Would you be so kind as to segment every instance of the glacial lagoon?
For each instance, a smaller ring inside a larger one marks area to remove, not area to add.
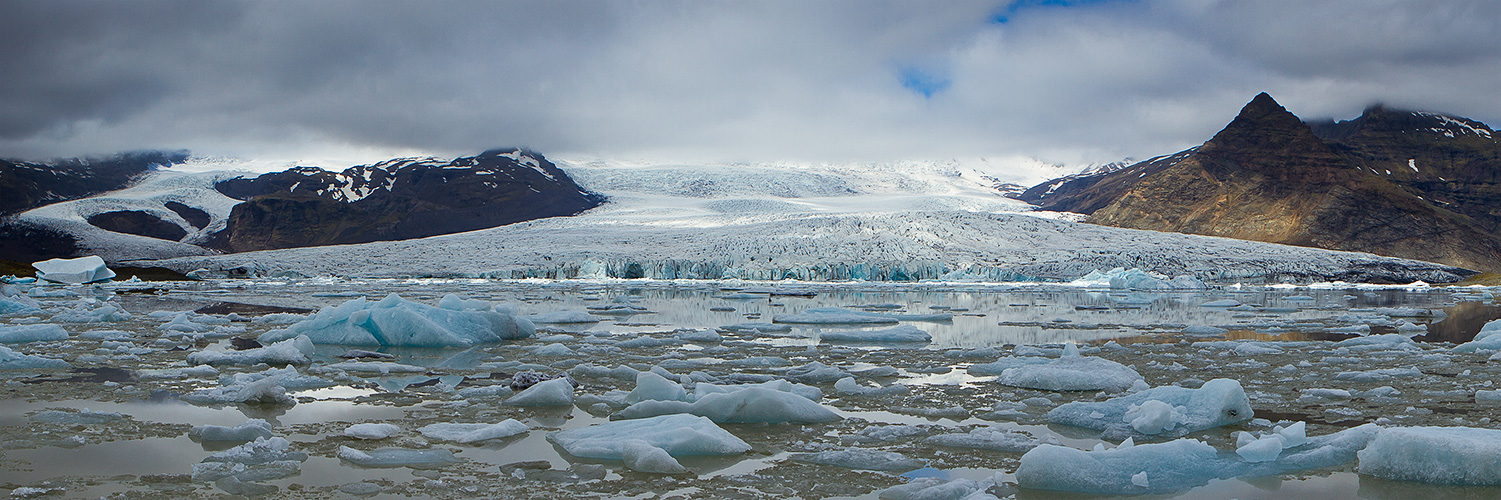
[[[1141,498],[1495,498],[1501,488],[1399,481],[1358,473],[1354,457],[1326,467],[1226,477],[1215,474],[1103,495],[1038,490],[1019,483],[1016,472],[1026,449],[1042,444],[1103,451],[1121,445],[1093,430],[1048,422],[1047,412],[1070,402],[1105,401],[1120,393],[1040,390],[1004,385],[984,366],[1019,358],[1056,359],[1075,342],[1081,355],[1111,360],[1136,370],[1146,386],[1196,388],[1217,377],[1238,380],[1255,413],[1252,420],[1190,433],[1232,462],[1243,431],[1261,435],[1303,421],[1311,439],[1369,425],[1492,427],[1501,405],[1490,397],[1501,371],[1488,352],[1455,352],[1501,312],[1491,289],[1417,286],[1234,286],[1182,291],[1139,291],[1059,284],[726,282],[629,280],[577,281],[262,279],[60,286],[13,284],[9,291],[30,297],[39,308],[0,316],[0,328],[44,324],[62,325],[67,338],[3,344],[18,354],[65,360],[71,367],[0,370],[0,488],[19,498],[159,498],[229,494],[275,498],[910,498],[901,485],[950,485],[950,492],[984,492],[1004,498],[1093,498],[1145,493]],[[189,357],[206,351],[231,353],[262,334],[304,319],[297,314],[390,295],[433,306],[449,295],[514,308],[517,317],[570,311],[592,314],[599,322],[538,323],[533,337],[459,348],[314,345],[308,363],[291,365],[309,384],[287,384],[288,401],[214,402],[195,397],[282,367],[263,364],[190,365]],[[575,457],[548,438],[551,433],[601,426],[623,409],[640,372],[667,374],[684,386],[736,386],[783,380],[822,391],[817,401],[838,415],[837,421],[719,424],[750,450],[724,456],[676,456],[686,473],[666,474],[635,471],[621,460]],[[569,374],[576,383],[570,406],[507,405],[514,373]],[[196,439],[204,426],[238,427],[252,419],[264,420],[272,438],[286,441],[272,459],[233,461],[241,442]],[[497,424],[510,418],[527,426],[519,435],[468,442],[434,438],[419,430],[436,423]],[[867,325],[778,322],[777,318],[830,307],[865,313],[918,318]],[[831,332],[884,330],[908,325],[932,336],[928,342],[852,342],[823,340]],[[97,311],[106,304],[124,310],[105,321],[62,322],[68,311]],[[345,435],[351,425],[394,424],[390,437],[362,439]],[[944,435],[1002,435],[1019,445],[1005,450],[974,440],[933,438]],[[361,458],[379,450],[430,451],[413,460],[384,462]],[[363,360],[346,359],[352,348],[376,352]],[[1142,436],[1137,445],[1170,440]]]

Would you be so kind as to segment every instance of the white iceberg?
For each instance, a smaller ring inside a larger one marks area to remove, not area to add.
[[[235,442],[242,443],[254,441],[258,439],[268,439],[272,437],[272,427],[270,423],[261,419],[253,419],[234,427],[210,425],[197,426],[190,430],[189,437],[195,441],[206,442]]]
[[[446,449],[422,449],[384,448],[368,451],[363,451],[346,446],[340,446],[338,453],[339,458],[361,467],[378,468],[404,467],[421,468],[433,468],[460,462],[461,460]]]
[[[561,447],[568,453],[576,457],[615,460],[623,459],[625,443],[632,440],[643,441],[654,447],[662,449],[673,457],[738,455],[751,449],[750,445],[721,428],[708,418],[690,415],[664,415],[645,419],[612,421],[588,427],[552,432],[547,435],[547,439]]]
[[[447,309],[405,300],[394,293],[379,301],[371,302],[361,298],[348,301],[336,307],[322,309],[312,317],[285,328],[270,331],[258,338],[263,344],[306,335],[316,344],[370,345],[421,347],[465,347],[477,344],[529,337],[535,334],[535,327],[527,319],[491,310]],[[463,306],[449,300],[448,305],[459,307]]]
[[[643,440],[633,439],[621,443],[621,459],[629,469],[640,472],[666,474],[679,474],[689,472],[682,465],[665,450]]]
[[[567,406],[573,404],[573,395],[574,387],[572,381],[565,377],[560,377],[537,383],[506,400],[504,404],[519,406]]]
[[[358,439],[369,440],[374,440],[385,439],[400,433],[402,428],[394,424],[384,423],[361,423],[351,425],[344,430],[342,435]]]
[[[690,403],[679,401],[643,401],[629,406],[611,417],[623,419],[637,419],[670,414],[686,413],[706,417],[717,423],[811,423],[835,421],[843,418],[827,407],[792,393],[756,386],[749,387],[731,392],[707,394]]]
[[[59,283],[73,284],[90,283],[109,280],[117,275],[109,269],[103,259],[98,256],[92,256],[70,259],[53,259],[33,263],[32,266],[38,270],[37,277],[43,280]]]

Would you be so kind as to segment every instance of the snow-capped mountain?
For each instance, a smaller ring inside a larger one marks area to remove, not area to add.
[[[1489,271],[1501,269],[1501,189],[1496,188],[1501,172],[1501,147],[1488,127],[1472,120],[1435,114],[1373,108],[1354,121],[1305,124],[1263,92],[1250,102],[1228,126],[1203,145],[1173,155],[1158,157],[1114,172],[1054,179],[1029,189],[1020,198],[1047,209],[1089,214],[1091,222],[1121,227],[1219,236],[1411,258]]]

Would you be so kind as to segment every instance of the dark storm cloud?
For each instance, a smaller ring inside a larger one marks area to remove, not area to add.
[[[151,147],[189,148],[202,153],[284,158],[407,151],[459,154],[501,145],[524,145],[549,153],[724,160],[939,158],[1018,154],[1058,161],[1095,161],[1168,153],[1205,140],[1257,92],[1267,91],[1303,117],[1351,117],[1372,101],[1456,113],[1494,123],[1500,118],[1501,2],[1353,1],[1316,2],[1153,0],[895,2],[790,1],[239,2],[0,2],[0,25],[10,38],[0,49],[0,156],[61,156]]]

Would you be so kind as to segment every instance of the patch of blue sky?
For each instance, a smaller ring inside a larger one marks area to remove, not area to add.
[[[1035,8],[1053,7],[1057,8],[1080,7],[1106,3],[1121,2],[1130,2],[1136,0],[1017,0],[1012,2],[1002,10],[991,17],[990,21],[997,24],[1004,24],[1010,22],[1013,16],[1019,12]]]
[[[909,66],[900,68],[898,72],[898,76],[903,87],[921,95],[926,99],[931,99],[934,95],[942,92],[950,87],[952,82],[946,72]]]

